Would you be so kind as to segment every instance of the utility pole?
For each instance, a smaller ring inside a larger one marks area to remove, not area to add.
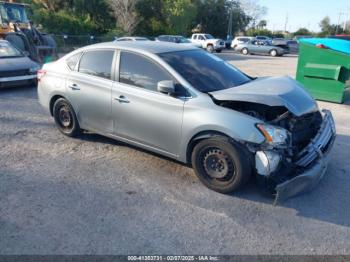
[[[336,28],[335,32],[336,36],[338,33],[338,29],[340,26],[340,22],[341,16],[344,14],[341,12],[339,12],[338,22]]]
[[[289,15],[287,11],[286,16],[285,23],[284,32],[287,32],[287,28],[289,17]]]
[[[227,35],[227,39],[233,36],[232,33],[233,16],[233,11],[231,9],[229,17],[229,21]]]

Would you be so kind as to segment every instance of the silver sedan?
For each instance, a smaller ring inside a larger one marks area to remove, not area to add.
[[[283,48],[276,46],[272,45],[271,42],[267,41],[252,40],[247,42],[238,44],[235,48],[235,50],[245,55],[252,54],[269,55],[274,57],[279,56],[283,56],[285,52]]]
[[[278,199],[284,199],[312,188],[322,177],[326,170],[328,153],[331,149],[335,134],[333,118],[329,111],[320,112],[314,100],[304,90],[300,84],[288,77],[260,78],[256,79],[248,76],[219,58],[195,47],[168,43],[140,42],[131,42],[107,43],[90,46],[75,51],[52,63],[46,64],[38,74],[39,85],[38,89],[40,102],[54,118],[58,128],[63,134],[73,137],[78,136],[83,130],[93,132],[132,144],[182,162],[192,167],[199,178],[209,188],[222,193],[230,193],[242,187],[253,174],[264,188],[276,195]]]

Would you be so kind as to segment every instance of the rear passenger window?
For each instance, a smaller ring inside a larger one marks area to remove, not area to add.
[[[70,57],[66,60],[68,67],[72,70],[74,70],[80,58],[82,53],[81,52],[79,53],[74,55]]]
[[[92,51],[86,52],[83,56],[80,61],[79,70],[79,72],[86,74],[95,76],[108,79],[111,79],[112,64],[114,55],[114,51],[112,50],[99,50],[97,51]]]

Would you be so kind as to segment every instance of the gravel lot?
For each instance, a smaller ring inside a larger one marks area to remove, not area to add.
[[[214,254],[350,254],[350,199],[349,195],[350,181],[350,136],[349,106],[321,102],[320,107],[332,109],[336,120],[338,133],[327,176],[313,192],[292,199],[278,207],[272,206],[272,199],[262,195],[253,181],[243,190],[234,195],[222,195],[209,190],[198,181],[191,169],[169,160],[94,134],[86,134],[78,139],[70,139],[60,134],[55,127],[53,121],[38,105],[36,87],[26,88],[16,88],[0,91],[0,254]],[[258,76],[271,75],[295,75],[297,58],[292,56],[280,58],[235,55],[227,52],[219,55],[249,74]]]

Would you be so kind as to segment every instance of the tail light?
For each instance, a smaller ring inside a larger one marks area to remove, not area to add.
[[[37,74],[37,78],[40,83],[40,81],[45,75],[46,73],[46,70],[40,69],[42,70],[38,70]]]

